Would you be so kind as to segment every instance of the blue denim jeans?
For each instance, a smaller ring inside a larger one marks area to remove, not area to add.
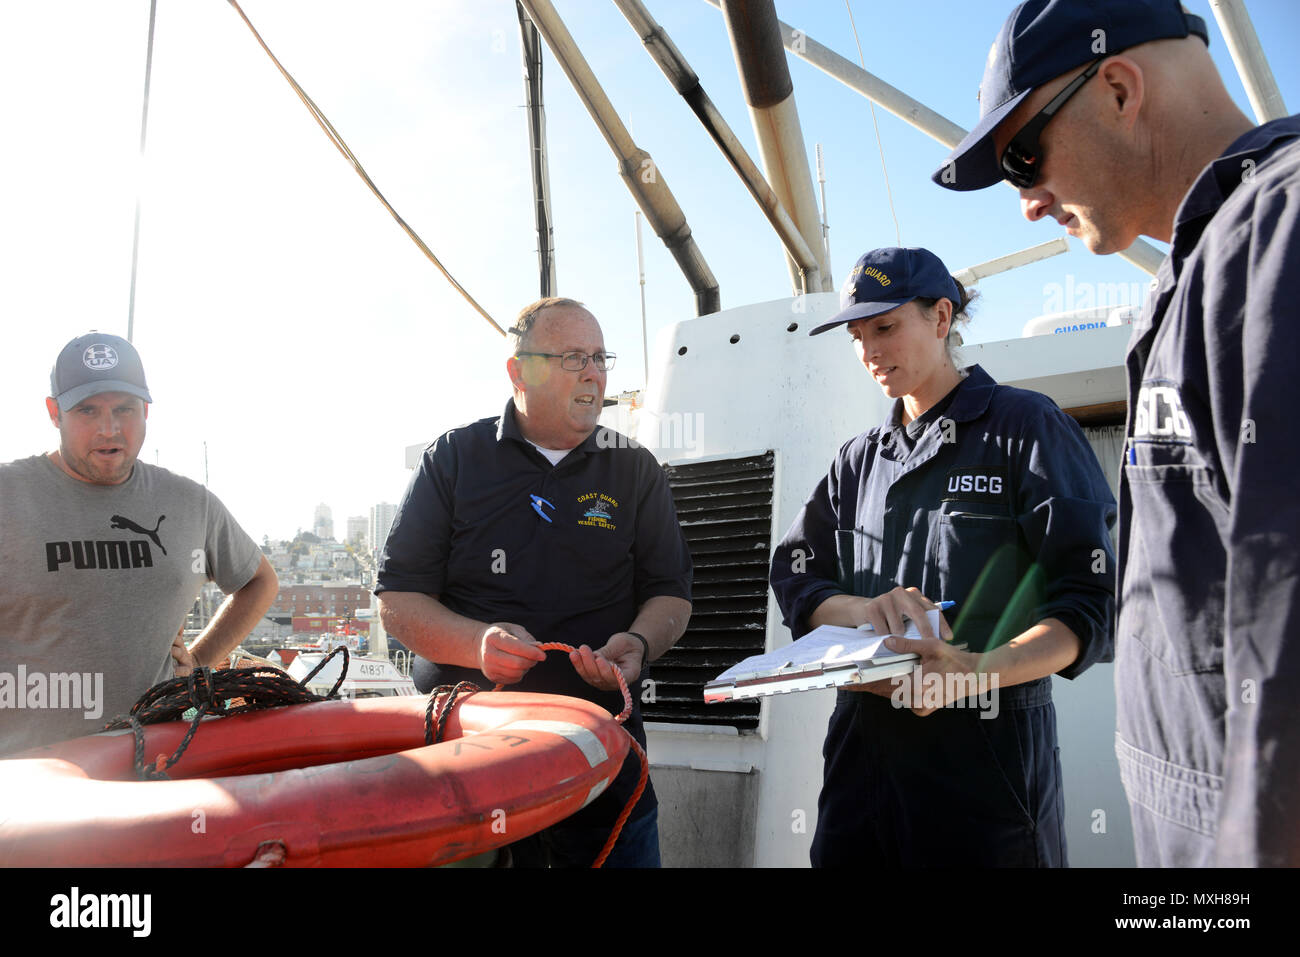
[[[590,867],[608,839],[611,827],[577,826],[561,822],[536,834],[510,845],[513,867],[533,867],[582,868]],[[624,826],[615,845],[603,866],[607,868],[657,868],[661,866],[657,824],[657,806],[648,813],[628,821]]]

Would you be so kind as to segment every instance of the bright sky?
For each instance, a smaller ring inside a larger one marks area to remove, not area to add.
[[[149,0],[0,3],[0,118],[7,145],[1,157],[0,304],[11,361],[0,386],[10,417],[0,437],[0,462],[50,449],[58,439],[43,410],[50,366],[63,343],[90,328],[125,335],[136,189],[144,201],[134,335],[155,399],[142,458],[203,481],[206,442],[210,485],[255,539],[285,537],[310,526],[317,502],[331,505],[337,534],[376,501],[398,502],[407,481],[403,450],[462,422],[499,413],[508,394],[501,341],[418,252],[325,138],[228,3],[218,0],[159,0],[147,156],[137,154]],[[334,123],[393,204],[502,326],[538,293],[518,31],[513,0],[385,0],[366,4],[315,0],[243,0],[244,9],[280,58]],[[790,294],[779,243],[741,185],[611,2],[556,0],[556,5],[639,144],[650,152],[685,212],[727,308]],[[589,303],[619,359],[609,393],[642,386],[633,205],[609,152],[548,50],[545,93],[559,291]],[[1012,3],[990,0],[851,1],[869,69],[966,128],[978,118],[975,95],[989,45]],[[1009,188],[955,196],[928,182],[948,150],[878,107],[876,112],[904,244],[932,247],[953,270],[1056,237],[1058,225],[1024,223]],[[868,102],[797,58],[789,60],[808,151],[823,142],[836,285],[861,251],[896,242]],[[980,284],[985,300],[966,338],[983,342],[1018,336],[1026,319],[1074,304],[1062,292],[1095,284],[1144,284],[1144,275],[1116,257],[1094,258],[1077,246],[1069,254]],[[683,52],[742,141],[757,156],[721,14],[700,0],[648,0],[647,6]],[[1300,72],[1292,48],[1300,30],[1300,5],[1291,0],[1256,0],[1248,6],[1289,109],[1300,110]],[[670,255],[646,230],[649,334],[693,315],[693,297]],[[853,61],[858,59],[843,0],[777,1],[780,17]],[[1211,49],[1242,107],[1249,109],[1206,0],[1187,0],[1211,25]]]

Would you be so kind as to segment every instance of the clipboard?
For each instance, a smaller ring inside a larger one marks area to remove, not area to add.
[[[704,699],[707,704],[865,683],[909,674],[920,659],[917,653],[894,653],[883,646],[884,636],[877,636],[869,625],[853,628],[823,625],[798,640],[775,651],[749,657],[704,685]],[[931,610],[926,614],[934,634],[939,632],[939,610]],[[918,639],[920,635],[915,623],[909,621],[906,632],[900,637]]]

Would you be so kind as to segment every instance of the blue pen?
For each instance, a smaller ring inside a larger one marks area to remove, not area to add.
[[[938,604],[938,608],[941,612],[945,612],[955,607],[957,603],[954,601],[942,601]]]

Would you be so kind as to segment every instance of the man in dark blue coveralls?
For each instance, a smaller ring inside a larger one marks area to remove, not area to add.
[[[632,691],[634,710],[624,726],[645,747],[639,704],[645,668],[681,638],[689,618],[692,564],[664,472],[650,452],[597,424],[613,354],[606,352],[599,324],[581,304],[569,299],[544,299],[523,309],[509,333],[510,355],[505,365],[514,391],[502,414],[446,432],[426,449],[396,516],[381,559],[376,590],[385,627],[420,656],[412,675],[421,690],[465,680],[486,688],[502,682],[513,690],[558,693],[591,700],[617,714],[624,707],[614,670],[619,669]],[[590,866],[638,783],[640,760],[631,752],[618,777],[602,794],[569,819],[512,846],[515,865]],[[657,802],[648,782],[605,866],[659,866]],[[547,655],[535,646],[554,641],[580,646],[571,656]]]
[[[1295,805],[1300,776],[1300,500],[1295,493],[1300,399],[1298,303],[1300,299],[1300,116],[1254,126],[1227,94],[1209,55],[1206,24],[1171,0],[1033,0],[1012,13],[994,44],[980,90],[981,121],[933,178],[939,185],[960,190],[983,188],[1005,178],[1019,188],[1023,213],[1031,221],[1051,216],[1098,255],[1125,249],[1141,234],[1172,243],[1129,344],[1127,441],[1120,485],[1120,594],[1117,632],[1118,758],[1132,813],[1140,865],[1300,865],[1300,832]]]

